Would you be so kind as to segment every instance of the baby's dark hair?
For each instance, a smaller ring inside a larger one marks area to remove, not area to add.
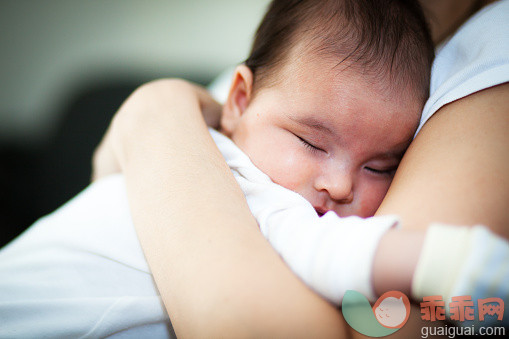
[[[371,77],[374,82],[389,78],[391,87],[408,88],[424,100],[428,98],[431,66],[434,56],[434,47],[425,18],[418,0],[273,0],[270,5],[256,33],[250,54],[245,63],[254,74],[254,90],[263,86],[269,86],[276,82],[275,72],[286,62],[292,49],[305,38],[307,43],[307,51],[331,57],[337,57],[338,65],[342,64],[348,67],[359,67],[363,74]]]

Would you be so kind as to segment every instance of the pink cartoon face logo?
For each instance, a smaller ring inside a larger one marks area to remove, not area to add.
[[[390,328],[400,328],[407,322],[410,312],[410,303],[406,295],[398,291],[391,291],[383,294],[377,301],[373,307],[373,311],[378,322],[385,327]]]

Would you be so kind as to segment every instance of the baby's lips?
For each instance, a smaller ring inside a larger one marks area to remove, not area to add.
[[[314,206],[314,208],[319,217],[323,216],[328,210],[322,207],[318,207]]]

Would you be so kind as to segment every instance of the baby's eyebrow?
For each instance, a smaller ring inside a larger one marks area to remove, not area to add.
[[[289,116],[289,118],[293,121],[297,123],[311,128],[319,131],[324,132],[330,135],[335,136],[335,134],[329,127],[325,125],[323,121],[319,120],[314,117],[309,116],[307,117],[299,117]]]

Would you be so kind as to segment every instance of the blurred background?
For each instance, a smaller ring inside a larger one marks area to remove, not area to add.
[[[0,246],[6,243],[32,224],[38,218],[53,211],[82,190],[89,183],[92,153],[107,127],[112,116],[126,97],[140,84],[153,79],[167,77],[180,77],[206,85],[223,70],[243,61],[247,57],[252,37],[269,1],[265,0],[74,0],[0,0]]]

